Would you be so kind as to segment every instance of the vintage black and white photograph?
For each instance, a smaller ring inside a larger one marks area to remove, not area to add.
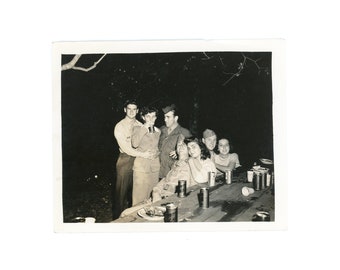
[[[284,90],[283,40],[254,40],[250,41],[212,41],[86,42],[55,43],[53,68],[54,102],[55,230],[60,231],[111,231],[131,229],[144,228],[167,230],[176,226],[177,230],[190,230],[191,226],[216,226],[220,229],[272,229],[285,227],[285,203],[284,164],[280,147],[280,122],[281,117],[280,98]]]

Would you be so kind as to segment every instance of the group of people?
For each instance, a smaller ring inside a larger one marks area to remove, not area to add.
[[[128,100],[124,105],[125,118],[115,125],[114,134],[118,144],[120,153],[116,165],[116,185],[114,190],[113,213],[113,218],[117,218],[127,208],[138,205],[143,202],[150,201],[154,202],[175,193],[178,180],[186,180],[189,187],[198,183],[208,182],[209,172],[213,172],[218,175],[241,166],[237,153],[230,153],[229,139],[221,138],[217,143],[217,135],[213,130],[207,129],[203,132],[202,140],[193,136],[189,130],[180,126],[178,108],[173,104],[162,108],[165,125],[160,128],[155,127],[155,122],[158,116],[158,110],[153,107],[144,107],[139,109],[138,104],[133,100]],[[135,119],[139,112],[142,122]],[[218,154],[214,151],[218,142]]]

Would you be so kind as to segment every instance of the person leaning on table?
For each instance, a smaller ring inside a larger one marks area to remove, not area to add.
[[[240,167],[241,167],[238,154],[232,152],[233,150],[232,146],[229,141],[229,140],[225,138],[221,138],[218,142],[218,153],[215,157],[215,163],[217,170],[218,168],[218,172],[217,176],[222,174],[228,170],[234,170]]]
[[[188,162],[188,158],[189,158],[187,145],[181,139],[177,144],[176,150],[178,158],[173,165],[171,170],[168,172],[167,176],[157,183],[157,185],[153,187],[152,195],[149,199],[131,207],[125,210],[121,213],[120,217],[124,217],[142,208],[150,206],[154,203],[162,199],[172,195],[176,192],[176,188],[178,184],[178,180],[187,180],[187,187],[197,184],[192,179],[190,170]]]
[[[197,138],[192,137],[184,140],[184,141],[188,148],[189,155],[190,157],[188,161],[192,177],[195,183],[204,183],[208,182],[209,176],[209,172],[214,172],[216,176],[217,171],[214,162],[210,158],[210,153],[204,143]]]
[[[170,196],[175,193],[178,185],[178,180],[186,180],[186,184],[187,188],[195,184],[192,179],[190,170],[188,162],[189,157],[187,145],[181,139],[177,144],[176,151],[178,158],[174,163],[171,170],[168,173],[165,178],[164,178],[159,182],[157,184],[153,189],[152,196],[152,201],[155,202],[164,198]]]

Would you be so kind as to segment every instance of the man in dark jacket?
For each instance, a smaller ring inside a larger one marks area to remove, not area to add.
[[[172,104],[162,109],[164,116],[165,126],[160,127],[161,133],[159,142],[160,158],[160,162],[161,164],[159,178],[164,178],[170,170],[175,160],[176,156],[176,146],[178,141],[187,138],[191,137],[192,135],[188,129],[181,127],[178,123],[179,116],[177,107],[173,104]]]

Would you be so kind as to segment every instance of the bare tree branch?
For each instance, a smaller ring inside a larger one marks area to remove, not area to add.
[[[232,75],[227,81],[223,83],[223,87],[224,86],[236,76],[239,76],[239,73],[236,73]]]
[[[203,53],[206,58],[202,58],[202,60],[209,60],[214,57],[209,57],[204,51]]]
[[[223,87],[224,86],[229,82],[235,77],[236,77],[240,76],[242,72],[246,66],[247,60],[248,60],[254,63],[260,72],[261,70],[265,70],[268,68],[260,67],[257,62],[261,60],[261,58],[255,60],[246,56],[242,53],[241,53],[243,57],[243,61],[240,63],[238,67],[238,71],[235,73],[227,73],[223,72],[224,74],[231,75],[231,76],[227,81],[223,83]]]
[[[64,70],[72,69],[75,65],[81,56],[81,54],[76,54],[70,62],[66,64],[62,65],[61,69]]]
[[[107,54],[102,55],[100,59],[97,61],[91,66],[87,68],[81,67],[79,67],[75,66],[77,62],[81,56],[81,54],[79,55],[75,55],[74,57],[69,63],[62,65],[62,70],[66,70],[71,69],[80,70],[86,72],[87,72],[93,69],[97,66],[97,64],[101,62],[101,61],[105,56]]]
[[[225,65],[222,58],[219,56],[220,61],[223,66],[225,66]]]

